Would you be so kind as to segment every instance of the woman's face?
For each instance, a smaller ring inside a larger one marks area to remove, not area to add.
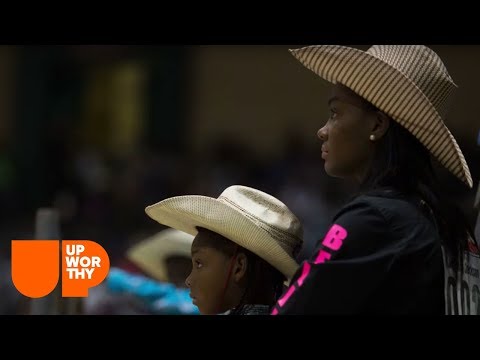
[[[317,132],[318,137],[323,141],[322,148],[322,157],[325,162],[324,166],[327,174],[334,177],[346,178],[361,182],[366,175],[367,170],[370,165],[373,155],[374,147],[370,137],[375,127],[377,113],[367,107],[367,102],[343,85],[338,84],[334,85],[328,103],[330,114],[326,124]]]

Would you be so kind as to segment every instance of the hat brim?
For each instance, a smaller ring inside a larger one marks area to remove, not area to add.
[[[172,229],[165,229],[152,236],[145,239],[134,245],[127,250],[125,255],[127,259],[137,266],[148,275],[160,281],[165,282],[170,281],[168,274],[167,267],[165,262],[168,257],[175,256],[182,256],[186,258],[191,258],[191,245],[193,241],[193,236],[184,232]]]
[[[201,227],[217,233],[251,251],[269,263],[283,274],[289,281],[299,266],[297,262],[278,244],[278,240],[272,237],[262,223],[217,199],[198,195],[189,195],[170,198],[150,206],[145,209],[147,215],[159,223],[195,236],[198,232],[197,228]]]
[[[420,141],[443,166],[471,188],[473,184],[471,175],[463,154],[455,139],[444,123],[442,118],[436,109],[421,90],[409,79],[402,73],[385,62],[361,50],[348,47],[332,45],[321,45],[289,50],[293,56],[307,68],[329,82],[334,83],[339,83],[347,87],[385,113],[405,128]],[[402,94],[402,101],[398,101],[398,94]]]

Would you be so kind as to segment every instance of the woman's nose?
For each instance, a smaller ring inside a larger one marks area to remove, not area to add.
[[[317,137],[324,142],[326,141],[327,137],[326,125],[325,125],[317,131]]]

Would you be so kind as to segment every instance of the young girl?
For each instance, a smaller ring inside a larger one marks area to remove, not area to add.
[[[193,302],[199,309],[202,314],[268,315],[273,305],[282,291],[284,283],[292,277],[299,266],[295,259],[302,245],[303,229],[298,219],[282,202],[270,195],[255,189],[243,186],[230,186],[217,199],[198,195],[173,197],[147,207],[146,212],[151,218],[162,224],[185,232],[195,236],[191,250],[193,269],[186,281]]]
[[[406,45],[375,45],[366,51],[340,46],[311,46],[291,51],[304,66],[334,84],[328,102],[331,117],[318,132],[325,171],[328,175],[354,181],[359,184],[359,195],[337,213],[330,228],[310,259],[304,263],[294,277],[290,287],[276,304],[272,314],[411,314],[478,313],[478,277],[469,283],[456,274],[464,270],[462,254],[469,248],[476,248],[469,226],[461,212],[446,201],[445,194],[439,191],[430,158],[435,159],[468,187],[473,186],[470,171],[459,147],[444,123],[448,105],[456,86],[438,55],[426,46]],[[460,284],[467,289],[458,296]],[[460,309],[460,296],[463,304]]]

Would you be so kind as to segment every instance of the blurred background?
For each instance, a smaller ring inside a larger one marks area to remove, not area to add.
[[[11,240],[33,238],[36,210],[41,207],[55,207],[60,213],[62,239],[90,239],[101,244],[108,252],[112,265],[116,264],[130,245],[160,230],[161,226],[145,216],[144,207],[175,195],[198,194],[216,197],[227,187],[234,184],[252,186],[278,197],[297,214],[304,224],[306,244],[300,257],[306,256],[320,237],[337,209],[353,192],[352,186],[337,179],[330,179],[324,173],[317,131],[328,118],[327,100],[329,85],[304,67],[288,53],[288,49],[304,45],[126,46],[0,46],[0,218],[0,253],[9,258]],[[480,126],[480,97],[477,90],[480,79],[480,46],[459,46],[433,45],[432,49],[439,54],[459,88],[447,124],[460,144],[472,172],[475,189],[468,192],[456,179],[440,172],[449,192],[473,218],[472,204],[479,178],[477,137]],[[369,45],[351,45],[366,51]]]

